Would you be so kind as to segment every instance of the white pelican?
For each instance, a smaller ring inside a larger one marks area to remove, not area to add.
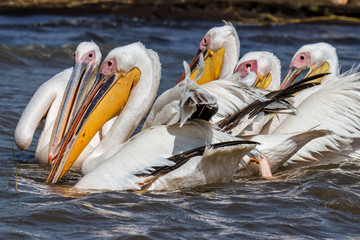
[[[233,72],[239,72],[242,78],[247,77],[248,73],[248,68],[250,68],[250,71],[254,72],[257,76],[256,81],[252,86],[262,89],[273,91],[278,90],[280,87],[281,73],[281,69],[280,60],[273,54],[269,52],[265,51],[255,51],[246,54],[240,59]]]
[[[234,69],[234,73],[239,73],[241,77],[240,81],[244,82],[243,79],[248,77],[249,71],[256,73],[256,78],[255,82],[246,83],[247,85],[255,87],[261,89],[272,91],[278,90],[280,88],[281,72],[280,60],[273,54],[269,52],[263,51],[256,51],[245,54],[239,61]],[[249,129],[244,130],[243,134],[249,135],[254,134],[258,134],[262,129],[265,124],[269,122],[270,115],[266,116],[268,117],[263,117],[253,122]],[[290,112],[286,112],[287,115]]]
[[[198,52],[195,56],[192,63],[190,64],[191,68],[191,72],[190,79],[194,79],[199,72],[198,66],[197,66],[200,55],[204,55],[204,62],[205,60],[204,70],[201,75],[201,76],[197,81],[198,84],[201,84],[227,76],[232,73],[237,62],[239,58],[240,52],[240,41],[236,30],[233,25],[229,22],[224,21],[225,26],[211,28],[204,36],[200,43]],[[185,72],[178,82],[179,84],[185,76]]]
[[[295,97],[294,101],[297,106],[297,112],[296,116],[288,116],[271,133],[281,133],[290,131],[314,128],[327,128],[334,133],[318,139],[302,148],[291,160],[304,160],[329,161],[344,157],[339,155],[344,155],[355,154],[359,151],[360,123],[360,110],[359,106],[360,98],[360,74],[358,68],[350,70],[338,76],[339,67],[335,49],[330,45],[323,43],[305,45],[296,53],[291,63],[291,67],[298,68],[302,70],[306,67],[310,68],[308,75],[310,76],[316,73],[330,71],[330,74],[323,79],[320,85],[302,92]]]
[[[160,63],[156,53],[147,49],[140,42],[111,50],[99,71],[98,79],[95,83],[104,83],[98,87],[96,93],[88,95],[93,97],[85,100],[81,109],[86,109],[76,124],[70,127],[66,134],[72,134],[64,144],[49,175],[47,182],[55,183],[65,174],[82,150],[101,126],[107,120],[120,113],[109,132],[98,147],[103,143],[111,146],[100,161],[89,158],[84,161],[83,168],[93,168],[74,187],[79,189],[114,190],[124,190],[128,189],[139,190],[143,189],[152,190],[168,190],[210,183],[230,181],[242,157],[256,146],[253,142],[239,141],[239,139],[217,130],[210,124],[204,121],[190,121],[180,128],[179,126],[159,126],[145,130],[130,139],[125,144],[120,144],[118,136],[128,136],[136,127],[154,99],[160,78]],[[206,145],[220,143],[225,141],[231,141],[231,146],[207,149]],[[200,147],[200,154],[199,150],[187,152],[195,147]],[[169,159],[173,154],[178,156]],[[112,142],[104,142],[108,138]]]
[[[15,140],[17,147],[21,150],[26,150],[31,144],[34,133],[42,118],[46,117],[44,128],[39,138],[35,153],[35,158],[38,163],[48,163],[49,149],[49,145],[57,114],[59,112],[61,105],[63,96],[68,84],[80,82],[82,78],[88,78],[95,77],[96,71],[101,59],[101,54],[97,45],[92,42],[84,42],[79,44],[75,52],[75,64],[74,68],[68,68],[57,74],[40,86],[31,99],[24,110],[20,118],[15,131]],[[95,138],[89,148],[97,144],[99,140]]]
[[[328,43],[320,42],[321,43],[308,44],[301,47],[295,54],[291,61],[290,65],[290,69],[286,77],[281,85],[281,88],[284,89],[285,87],[294,83],[299,75],[306,69],[310,69],[309,70],[306,77],[312,76],[316,74],[323,73],[328,73],[328,75],[323,78],[316,79],[316,82],[320,82],[324,80],[331,79],[339,75],[339,69],[338,58],[336,53],[336,49]],[[294,98],[294,107],[298,107],[305,99],[313,94],[319,89],[321,89],[321,87],[309,89],[299,94]],[[271,124],[265,127],[266,131],[271,132],[283,121],[288,117],[284,115],[278,115],[272,119]]]
[[[290,66],[290,70],[288,76],[282,84],[281,88],[284,88],[294,82],[289,82],[297,80],[292,76],[297,75],[297,76],[303,71],[308,68],[310,68],[307,76],[312,76],[316,74],[323,73],[330,73],[325,79],[330,79],[334,77],[339,75],[339,66],[338,59],[335,48],[329,44],[323,42],[319,42],[321,43],[308,44],[301,47],[295,54],[291,61]],[[293,68],[295,70],[292,75],[289,76]],[[323,79],[319,79],[316,81],[322,81]]]

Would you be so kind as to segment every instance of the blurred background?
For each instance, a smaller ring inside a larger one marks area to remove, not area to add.
[[[275,23],[308,22],[329,20],[347,22],[359,22],[360,10],[360,0],[289,0],[214,0],[212,1],[202,0],[103,0],[3,0],[0,3],[0,13],[5,14],[22,14],[45,13],[68,14],[109,13],[131,16],[151,18],[190,19],[215,20],[221,20],[223,19],[240,22]]]

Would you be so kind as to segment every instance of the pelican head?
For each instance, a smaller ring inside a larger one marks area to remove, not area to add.
[[[94,81],[101,59],[101,53],[99,47],[93,42],[81,42],[78,46],[74,54],[74,67],[62,100],[57,117],[56,118],[49,146],[49,161],[51,162],[58,152],[58,146],[64,134],[73,118],[75,113],[89,90],[90,83]]]
[[[269,52],[263,51],[256,51],[254,52],[250,52],[244,55],[240,60],[234,70],[234,73],[239,72],[242,79],[243,78],[247,77],[248,73],[248,68],[251,71],[256,73],[257,77],[254,86],[262,89],[274,91],[279,89],[280,85],[280,77],[281,79],[280,73],[281,69],[280,60],[273,54]]]
[[[224,21],[225,25],[220,27],[215,27],[209,30],[205,35],[201,41],[198,52],[190,65],[191,69],[191,74],[190,78],[193,80],[198,72],[197,66],[198,64],[200,54],[203,54],[205,63],[205,68],[201,76],[197,81],[198,84],[201,84],[224,77],[228,74],[231,74],[239,58],[240,50],[240,42],[236,30],[232,24]],[[185,75],[184,73],[178,82],[178,83],[184,79]]]
[[[57,183],[69,169],[93,137],[106,122],[112,118],[120,114],[131,97],[132,91],[143,77],[153,75],[151,57],[149,57],[149,51],[140,43],[136,43],[113,49],[104,60],[100,68],[99,72],[88,93],[75,116],[75,120],[68,129],[64,138],[60,145],[58,154],[46,183]],[[146,104],[147,99],[143,99],[141,104]]]
[[[292,59],[290,64],[290,68],[289,72],[282,85],[281,88],[285,88],[287,86],[292,84],[296,79],[305,69],[309,68],[309,71],[305,77],[309,77],[317,74],[326,73],[330,73],[330,77],[333,76],[337,76],[339,72],[338,62],[338,58],[336,53],[336,49],[328,43],[321,42],[319,43],[309,44],[303,46],[297,51]],[[315,82],[321,82],[324,78],[318,78]]]

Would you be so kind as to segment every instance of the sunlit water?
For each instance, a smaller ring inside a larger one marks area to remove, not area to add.
[[[0,158],[2,162],[0,166],[0,238],[57,239],[79,239],[139,237],[148,238],[183,238],[289,239],[350,238],[360,237],[360,165],[358,160],[344,160],[338,163],[308,167],[277,173],[274,180],[252,178],[233,183],[213,185],[170,192],[140,194],[132,192],[107,192],[75,197],[65,196],[70,186],[80,178],[80,173],[70,173],[66,178],[66,185],[53,186],[44,184],[50,167],[34,164],[34,153],[39,130],[29,150],[22,152],[16,149],[13,139],[14,130],[21,113],[34,92],[42,83],[58,72],[72,65],[73,52],[80,41],[94,40],[100,47],[104,56],[115,47],[139,41],[158,52],[162,65],[162,80],[158,94],[174,85],[183,71],[182,60],[191,60],[204,33],[213,26],[220,26],[221,22],[171,21],[149,21],[105,15],[76,17],[36,15],[23,17],[0,17],[0,141],[1,147]],[[317,24],[303,25],[267,26],[236,25],[241,42],[241,55],[252,50],[269,50],[276,54],[282,62],[284,76],[291,57],[302,44],[323,41],[333,44],[337,49],[342,71],[348,70],[360,61],[360,26]]]

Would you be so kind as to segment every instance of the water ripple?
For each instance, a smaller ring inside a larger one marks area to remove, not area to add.
[[[273,180],[267,180],[257,177],[245,179],[226,184],[216,184],[169,192],[158,192],[142,194],[131,192],[99,192],[89,195],[76,194],[71,187],[81,178],[81,173],[72,171],[57,185],[48,185],[44,183],[50,170],[50,166],[34,164],[34,153],[40,130],[36,132],[33,143],[27,151],[22,152],[13,147],[13,133],[21,113],[36,89],[50,77],[73,64],[73,52],[79,42],[93,40],[99,44],[104,57],[113,48],[139,40],[159,53],[162,64],[162,81],[158,94],[173,86],[183,71],[182,60],[190,61],[197,50],[200,41],[208,29],[222,23],[203,21],[153,21],[109,15],[72,17],[64,16],[33,15],[22,17],[0,16],[0,66],[1,79],[0,84],[0,142],[2,163],[0,169],[0,205],[4,208],[0,213],[0,239],[19,238],[35,239],[52,237],[59,239],[71,238],[80,239],[107,238],[148,239],[171,238],[187,239],[191,238],[284,239],[355,238],[359,236],[360,194],[360,162],[356,160],[346,160],[325,165],[305,167],[276,173]],[[358,48],[360,41],[359,26],[346,26],[322,24],[305,24],[274,26],[245,25],[234,25],[239,33],[242,54],[254,50],[271,50],[280,58],[285,69],[294,53],[302,44],[319,41],[331,42],[337,49],[343,71],[347,69],[360,60]]]

